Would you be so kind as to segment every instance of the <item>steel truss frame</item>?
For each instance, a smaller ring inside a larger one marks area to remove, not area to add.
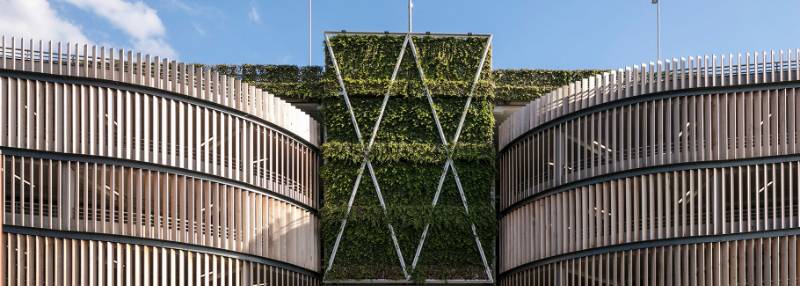
[[[386,216],[386,205],[376,176],[369,157],[389,99],[392,88],[407,48],[411,48],[414,62],[421,80],[425,96],[430,106],[435,125],[442,144],[446,152],[446,158],[443,168],[431,206],[435,208],[438,202],[448,171],[452,172],[465,212],[469,216],[469,206],[455,165],[452,156],[457,145],[477,85],[492,43],[492,35],[473,35],[402,33],[383,33],[384,35],[405,36],[393,71],[368,143],[365,145],[364,140],[346,89],[340,68],[336,59],[330,40],[331,35],[378,35],[382,33],[350,33],[344,32],[325,32],[325,41],[336,75],[339,86],[359,143],[363,151],[363,159],[358,171],[349,199],[346,212],[337,235],[326,269],[325,274],[332,268],[356,195],[366,168],[372,181],[381,207]],[[425,82],[425,76],[417,50],[413,40],[414,36],[453,37],[481,37],[486,39],[480,62],[472,82],[459,122],[452,140],[448,141],[439,119],[430,90]],[[487,260],[474,223],[471,223],[470,227],[486,273],[488,283],[494,282],[491,268]],[[388,227],[400,265],[406,281],[412,280],[409,273],[392,224],[388,223]],[[411,265],[411,270],[416,269],[430,226],[429,221],[424,228]]]

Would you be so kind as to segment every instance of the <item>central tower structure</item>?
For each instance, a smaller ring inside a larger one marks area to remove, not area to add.
[[[424,282],[469,281],[479,283],[493,283],[493,273],[495,224],[492,191],[494,167],[491,67],[491,35],[475,35],[360,33],[326,33],[326,91],[330,91],[323,100],[323,116],[327,125],[327,142],[323,145],[325,164],[322,174],[326,192],[323,210],[325,277],[326,282]]]

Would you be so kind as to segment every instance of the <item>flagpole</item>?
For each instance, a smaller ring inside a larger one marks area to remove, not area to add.
[[[311,66],[312,64],[312,0],[308,0],[308,65]]]
[[[661,43],[660,28],[660,1],[658,0],[652,0],[652,3],[656,5],[656,11],[657,13],[656,22],[657,48],[657,55],[656,60],[660,60],[661,58],[661,46],[660,41]]]
[[[408,33],[410,33],[412,32],[413,14],[413,0],[408,0]]]

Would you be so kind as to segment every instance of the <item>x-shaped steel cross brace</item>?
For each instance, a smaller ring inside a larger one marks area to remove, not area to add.
[[[374,186],[381,207],[385,216],[387,210],[380,187],[370,160],[369,156],[382,120],[389,99],[392,86],[395,80],[407,46],[411,39],[411,34],[406,35],[399,55],[389,82],[388,87],[381,105],[378,117],[372,131],[369,142],[365,145],[364,141],[351,104],[347,92],[328,34],[324,35],[326,43],[337,77],[341,89],[341,93],[349,113],[351,121],[354,127],[357,138],[363,150],[363,160],[360,166],[348,203],[347,210],[343,219],[332,250],[325,273],[327,273],[332,268],[340,242],[362,178],[364,170],[366,166]],[[388,227],[400,265],[402,269],[404,277],[408,280],[410,276],[407,271],[404,258],[391,222],[389,222]]]
[[[467,215],[469,215],[469,208],[465,194],[455,165],[452,159],[452,155],[457,144],[470,106],[475,89],[479,81],[480,77],[492,40],[492,36],[489,36],[485,45],[481,59],[470,89],[469,93],[456,130],[452,142],[448,142],[445,135],[434,105],[430,90],[425,82],[425,76],[416,48],[412,39],[410,43],[416,66],[424,89],[425,95],[431,108],[432,115],[441,141],[446,151],[446,161],[444,165],[432,203],[432,208],[436,208],[448,170],[451,170],[454,177],[459,194]],[[493,282],[492,272],[487,260],[474,223],[471,223],[470,227],[489,281]],[[431,223],[427,223],[424,228],[412,262],[412,271],[415,270]]]

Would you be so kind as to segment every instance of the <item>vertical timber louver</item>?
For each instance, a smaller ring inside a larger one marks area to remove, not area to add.
[[[794,285],[798,283],[797,263],[800,228],[800,160],[798,136],[800,101],[796,97],[800,83],[798,68],[799,50],[736,55],[704,56],[668,60],[612,71],[577,81],[534,100],[499,126],[500,225],[499,284],[504,285]]]
[[[0,189],[3,195],[1,272],[8,285],[320,285],[319,204],[319,126],[312,118],[274,96],[233,78],[191,65],[123,50],[83,45],[46,42],[3,37],[0,46]]]

